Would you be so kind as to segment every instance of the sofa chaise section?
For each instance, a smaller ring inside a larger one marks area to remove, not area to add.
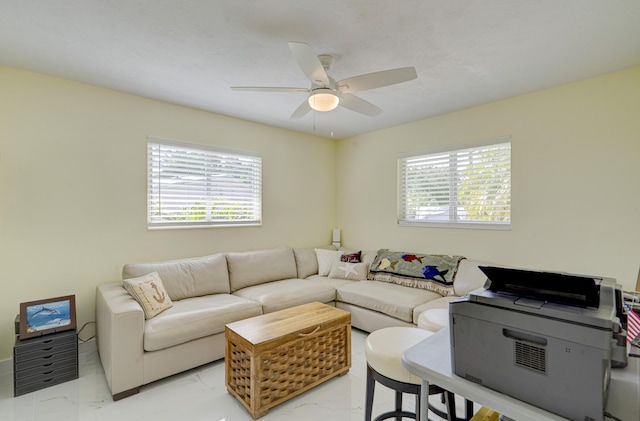
[[[362,281],[337,287],[336,307],[349,311],[352,315],[352,326],[368,332],[372,332],[381,328],[403,326],[414,327],[418,325],[419,316],[428,310],[435,309],[444,309],[448,310],[449,302],[483,286],[486,277],[478,267],[484,263],[467,259],[462,259],[459,264],[454,281],[454,295],[443,296],[431,291],[389,283],[376,281]],[[429,325],[422,324],[423,328]]]
[[[427,302],[442,298],[442,296],[432,291],[399,285],[385,282],[373,281],[361,281],[357,283],[340,287],[337,292],[337,299],[339,303],[349,304],[381,313],[391,317],[411,324],[413,320],[413,311],[415,307]]]

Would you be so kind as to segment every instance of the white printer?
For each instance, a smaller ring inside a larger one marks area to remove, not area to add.
[[[618,316],[619,290],[614,279],[495,267],[480,267],[488,278],[484,287],[450,303],[450,330],[452,371],[457,375],[572,420],[587,421],[602,421],[607,398],[611,366],[626,366],[626,340]]]

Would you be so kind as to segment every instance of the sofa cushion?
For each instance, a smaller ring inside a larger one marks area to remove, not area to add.
[[[342,262],[334,262],[328,277],[333,278],[340,278],[358,281],[366,280],[369,267],[369,263],[353,263],[341,261]]]
[[[316,248],[326,250],[336,251],[338,249],[333,244],[312,248],[293,248],[298,273],[296,277],[304,279],[312,275],[318,274],[318,262],[315,250]]]
[[[247,287],[277,280],[296,278],[297,274],[296,263],[293,250],[287,247],[254,251],[242,252],[231,252],[226,254],[231,291],[234,292]]]
[[[323,303],[327,303],[335,301],[336,293],[334,287],[326,283],[315,282],[303,279],[286,279],[248,287],[235,292],[234,295],[262,303],[263,313],[267,313],[299,305],[317,301]]]
[[[413,309],[417,306],[433,299],[442,298],[439,294],[427,290],[409,287],[383,282],[361,281],[337,288],[337,300],[346,303],[358,306],[385,314],[410,323],[413,323]]]
[[[174,302],[174,306],[152,319],[147,321],[144,328],[144,351],[154,351],[177,345],[206,336],[224,332],[226,324],[262,314],[262,308],[259,303],[228,294],[217,294],[207,296],[195,297]]]
[[[158,273],[171,299],[175,301],[186,298],[221,293],[229,293],[229,279],[226,259],[223,253],[209,256],[161,262],[143,263],[135,263],[124,265],[122,275],[123,279],[136,278],[154,272]]]
[[[333,278],[325,276],[321,276],[316,274],[304,279],[307,281],[329,285],[336,289],[342,286],[347,285],[358,282],[360,281],[349,280],[342,278]]]
[[[142,308],[146,319],[151,319],[163,311],[169,308],[173,305],[171,300],[167,293],[157,272],[154,272],[137,278],[127,279],[122,282],[125,289],[140,305]]]
[[[318,264],[316,254],[314,248],[293,248],[296,263],[297,271],[297,277],[303,279],[307,277],[318,273]]]
[[[343,255],[343,251],[337,251],[321,249],[315,249],[316,254],[318,263],[318,274],[322,276],[328,276],[331,270],[331,268],[334,262],[339,262],[342,255]]]

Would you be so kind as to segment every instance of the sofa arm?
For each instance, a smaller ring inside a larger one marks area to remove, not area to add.
[[[136,393],[144,382],[143,361],[143,339],[145,318],[141,307],[127,292],[119,282],[99,285],[96,292],[96,319],[97,341],[98,350],[108,384],[115,400]]]

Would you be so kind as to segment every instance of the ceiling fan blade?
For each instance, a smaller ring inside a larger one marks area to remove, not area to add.
[[[289,47],[298,64],[308,79],[315,85],[330,86],[329,78],[323,66],[317,56],[308,44],[297,42],[289,42]]]
[[[373,89],[400,83],[415,79],[418,77],[414,67],[404,67],[360,75],[341,80],[336,84],[339,90],[344,93],[349,93]]]
[[[362,114],[372,117],[374,117],[382,113],[382,109],[367,101],[363,99],[353,95],[345,94],[341,96],[339,104],[344,107],[356,112]]]
[[[237,91],[260,92],[303,92],[307,93],[311,91],[307,88],[280,87],[258,87],[242,86],[237,87],[231,87],[232,90]]]
[[[312,110],[306,98],[305,100],[294,112],[291,116],[290,119],[298,119],[302,117]]]

